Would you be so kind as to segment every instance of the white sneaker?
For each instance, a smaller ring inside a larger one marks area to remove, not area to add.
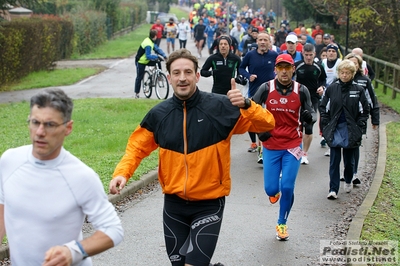
[[[329,157],[330,155],[330,148],[324,153],[324,157],[325,156]]]
[[[353,186],[352,183],[345,183],[344,187],[344,191],[347,193],[350,193],[352,189]]]
[[[332,191],[330,192],[329,193],[327,197],[329,199],[334,200],[332,199],[337,199],[337,195],[336,192]]]
[[[308,165],[309,163],[307,156],[302,156],[301,160],[301,164]]]
[[[326,147],[326,141],[323,136],[322,138],[321,136],[321,139],[320,144],[322,148]]]
[[[358,185],[362,183],[361,182],[359,178],[358,179],[358,175],[356,172],[353,176],[352,182],[354,185]]]

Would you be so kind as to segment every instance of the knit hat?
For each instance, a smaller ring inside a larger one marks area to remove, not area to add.
[[[230,37],[222,35],[222,37],[221,35],[218,39],[218,44],[219,44],[221,40],[227,40],[227,41],[230,47],[232,45],[232,41]]]
[[[327,50],[332,49],[336,51],[337,54],[338,52],[338,47],[337,46],[333,44],[329,44],[328,46],[327,44],[327,48],[326,46]]]

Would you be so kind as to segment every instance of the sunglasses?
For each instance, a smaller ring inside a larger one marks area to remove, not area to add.
[[[276,65],[275,68],[279,71],[285,70],[288,71],[292,70],[293,66],[291,65]]]

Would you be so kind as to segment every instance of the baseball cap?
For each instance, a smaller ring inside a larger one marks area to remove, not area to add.
[[[328,46],[327,44],[327,48],[326,46],[327,50],[332,49],[336,51],[337,54],[338,52],[338,46],[337,46],[333,44],[329,44]]]
[[[323,38],[326,39],[331,39],[331,38],[330,34],[327,33],[323,35]]]
[[[280,54],[276,59],[275,65],[280,64],[278,63],[284,62],[288,63],[292,65],[294,65],[294,61],[291,55],[287,54]]]
[[[254,27],[252,28],[252,32],[257,32],[258,33],[259,32],[258,28]]]
[[[291,34],[287,35],[285,42],[288,42],[297,43],[298,39],[298,37],[294,34]]]

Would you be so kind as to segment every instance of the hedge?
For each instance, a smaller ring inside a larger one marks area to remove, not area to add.
[[[0,75],[0,84],[6,84],[17,80],[32,72],[51,68],[55,62],[61,59],[70,57],[72,50],[73,24],[69,21],[52,16],[47,16],[43,17],[35,17],[27,19],[19,19],[9,22],[1,22],[0,27],[0,64],[1,68]]]

